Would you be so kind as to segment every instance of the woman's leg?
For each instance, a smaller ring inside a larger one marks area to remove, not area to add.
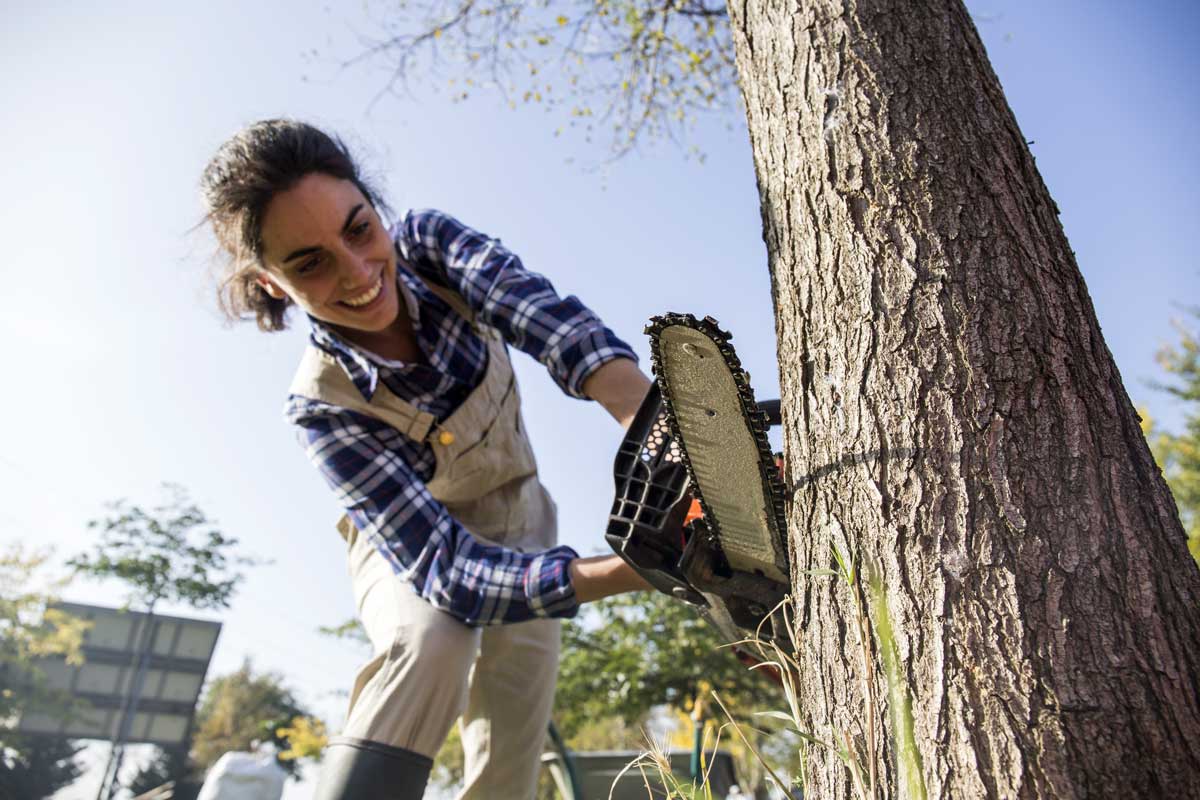
[[[561,623],[557,620],[536,620],[484,629],[479,656],[471,676],[468,703],[461,722],[465,761],[464,788],[459,800],[532,800],[552,708],[561,636]]]
[[[351,574],[360,617],[377,653],[359,672],[351,697],[349,713],[341,736],[330,742],[315,800],[420,800],[434,757],[467,701],[467,680],[479,648],[480,632],[433,608],[396,576],[388,562],[366,541],[354,532],[347,535]]]

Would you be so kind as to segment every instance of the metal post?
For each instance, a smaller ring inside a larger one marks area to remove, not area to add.
[[[123,759],[125,746],[136,710],[154,637],[155,628],[154,611],[155,601],[151,601],[147,610],[138,654],[136,658],[136,671],[128,690],[122,709],[117,735],[113,742],[103,779],[96,800],[111,800],[117,788],[119,773]]]

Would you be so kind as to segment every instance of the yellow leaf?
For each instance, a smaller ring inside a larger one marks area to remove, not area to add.
[[[567,25],[569,21],[566,16],[561,15],[558,16],[556,21],[559,26],[563,26]]]
[[[278,729],[276,733],[288,742],[288,748],[279,753],[279,759],[284,760],[293,760],[306,757],[314,757],[319,755],[328,742],[325,726],[321,720],[309,717],[298,717],[293,718],[290,726]]]

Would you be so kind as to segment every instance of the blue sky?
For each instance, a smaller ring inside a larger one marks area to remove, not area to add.
[[[0,89],[5,190],[0,196],[4,297],[6,447],[0,449],[0,539],[55,547],[64,557],[89,545],[83,524],[117,496],[148,502],[163,479],[179,482],[252,553],[274,561],[251,571],[225,620],[214,669],[228,671],[245,658],[284,674],[306,700],[336,722],[343,701],[329,693],[347,686],[361,653],[315,636],[314,628],[352,615],[334,501],[280,419],[283,396],[304,339],[303,325],[275,337],[221,323],[205,273],[213,244],[199,231],[198,174],[217,145],[244,123],[279,114],[308,119],[341,133],[376,177],[393,208],[439,207],[496,236],[566,293],[578,294],[645,355],[641,326],[650,315],[668,310],[712,314],[729,330],[761,398],[777,393],[773,329],[755,183],[743,119],[737,113],[701,122],[693,137],[709,156],[702,166],[665,143],[630,156],[600,175],[578,165],[602,157],[578,138],[553,136],[562,121],[536,111],[513,112],[489,97],[452,105],[443,91],[371,103],[385,77],[382,65],[339,68],[369,24],[355,3],[336,14],[314,2],[241,4],[226,0],[203,4],[48,2],[4,9],[0,32]],[[992,61],[1053,196],[1087,281],[1105,335],[1132,397],[1166,422],[1178,421],[1177,410],[1145,386],[1157,347],[1174,338],[1168,321],[1197,296],[1196,219],[1200,217],[1196,9],[1191,3],[997,2],[970,3]],[[562,397],[537,365],[518,359],[528,423],[546,482],[560,503],[562,540],[585,552],[599,551],[611,494],[610,466],[619,431],[600,408]],[[116,603],[115,587],[76,583],[71,599]]]

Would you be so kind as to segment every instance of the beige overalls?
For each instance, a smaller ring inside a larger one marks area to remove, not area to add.
[[[376,653],[357,675],[342,736],[384,743],[433,758],[459,715],[466,763],[463,800],[528,800],[534,796],[539,760],[551,711],[560,642],[560,622],[551,618],[474,629],[422,600],[368,539],[344,516],[337,527],[348,546],[349,568],[358,612]],[[465,528],[481,540],[528,552],[554,547],[557,536],[556,507],[538,478],[535,460],[521,420],[519,393],[506,349],[497,333],[476,328],[488,343],[489,357],[484,380],[442,424],[379,384],[371,401],[366,400],[331,356],[309,345],[290,392],[378,418],[417,442],[430,442],[437,464],[427,489]],[[432,284],[428,286],[475,327],[475,316],[458,295]]]

